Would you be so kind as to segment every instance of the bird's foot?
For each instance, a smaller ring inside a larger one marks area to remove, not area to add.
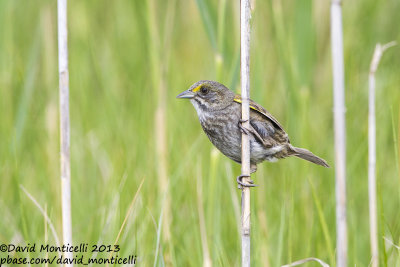
[[[250,175],[240,175],[237,177],[238,189],[243,189],[245,187],[255,187],[259,185],[254,184],[254,181],[250,179],[248,182],[249,183],[245,183],[241,180],[246,177],[250,178]]]
[[[250,131],[250,130],[243,126],[242,123],[249,121],[247,120],[240,119],[238,123],[238,127],[239,127],[241,132],[247,135],[249,135]]]

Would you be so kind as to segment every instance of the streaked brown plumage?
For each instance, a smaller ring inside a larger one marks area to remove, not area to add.
[[[178,95],[177,98],[186,98],[190,100],[197,112],[202,128],[212,143],[225,155],[231,159],[239,163],[241,162],[241,96],[237,95],[221,84],[214,81],[202,80],[194,84],[187,90]],[[277,120],[267,111],[261,106],[250,99],[250,129],[242,129],[250,135],[251,168],[251,172],[255,172],[257,168],[257,164],[266,161],[274,161],[291,156],[295,156],[325,167],[329,167],[326,161],[318,157],[306,149],[294,147],[290,143],[289,137]]]

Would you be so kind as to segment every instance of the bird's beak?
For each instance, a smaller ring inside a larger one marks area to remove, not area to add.
[[[194,93],[189,89],[183,92],[176,96],[178,97],[175,98],[187,99],[191,99],[195,97],[195,93]]]

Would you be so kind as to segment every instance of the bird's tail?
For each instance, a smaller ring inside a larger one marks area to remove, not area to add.
[[[315,155],[311,152],[306,149],[302,148],[298,148],[293,146],[290,146],[290,148],[293,152],[293,154],[292,155],[311,162],[321,166],[329,168],[330,167],[327,162],[323,159]]]

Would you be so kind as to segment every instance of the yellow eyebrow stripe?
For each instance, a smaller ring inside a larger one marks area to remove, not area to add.
[[[242,101],[241,99],[240,99],[234,98],[234,102],[240,103],[241,105]],[[249,105],[250,108],[258,112],[261,112],[253,106],[251,105]]]
[[[200,87],[203,85],[200,85],[198,86],[192,90],[192,92],[196,92],[200,90]]]

